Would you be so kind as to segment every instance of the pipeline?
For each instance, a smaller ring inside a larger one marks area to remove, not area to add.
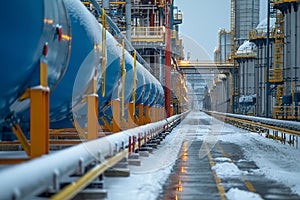
[[[79,171],[84,171],[83,169],[94,162],[102,162],[107,158],[115,155],[121,149],[128,146],[129,142],[129,136],[133,136],[138,137],[139,134],[143,135],[149,133],[156,135],[162,132],[166,126],[170,126],[178,122],[181,118],[185,117],[188,113],[181,113],[183,114],[173,116],[168,119],[149,124],[124,131],[102,138],[88,142],[83,143],[64,150],[59,151],[49,155],[44,156],[22,164],[0,171],[1,182],[0,183],[0,199],[12,199],[16,200],[20,199],[24,200],[27,199],[31,199],[35,196],[49,189],[56,192],[60,189],[59,184],[63,179]]]
[[[241,119],[248,120],[250,121],[268,125],[275,126],[280,128],[292,130],[296,131],[300,131],[300,122],[291,121],[285,120],[280,120],[268,118],[258,117],[242,115],[228,113],[224,113],[212,111],[204,111],[206,112],[213,115],[213,114],[225,116]]]
[[[125,70],[121,68],[122,49],[120,45],[110,33],[106,31],[106,39],[105,44],[106,48],[102,48],[102,26],[80,1],[66,0],[51,1],[51,0],[36,1],[29,5],[20,0],[13,3],[12,7],[18,8],[16,15],[4,7],[1,10],[1,22],[7,30],[0,34],[9,34],[1,37],[1,50],[3,57],[0,62],[1,66],[0,72],[4,70],[2,74],[6,74],[0,81],[0,88],[2,92],[0,96],[0,131],[7,130],[19,122],[23,130],[28,130],[29,122],[29,103],[26,91],[32,87],[39,86],[39,64],[42,59],[48,66],[48,81],[51,92],[50,99],[50,116],[51,128],[67,128],[72,127],[72,121],[77,120],[80,125],[85,124],[85,120],[81,124],[80,120],[86,118],[86,104],[85,97],[90,94],[94,80],[97,88],[99,118],[112,115],[110,103],[113,99],[118,99],[118,90],[123,89],[122,101],[124,105],[132,101],[134,82],[137,83],[135,104],[163,107],[163,90],[161,84],[140,63],[136,61],[136,80],[134,80],[134,60],[128,51],[123,52],[125,66]],[[20,46],[23,53],[18,54],[18,59],[14,59],[15,55],[14,48],[25,42],[27,43]],[[5,40],[12,34],[18,33],[14,40]],[[125,80],[121,81],[122,72],[126,71]],[[32,20],[30,16],[35,11],[39,11]],[[40,30],[33,33],[27,31],[28,29],[35,30]],[[107,17],[107,22],[111,25],[112,20]],[[10,23],[15,19],[16,23]],[[101,13],[100,7],[97,12]],[[12,44],[6,45],[8,41]],[[107,66],[102,66],[103,62]]]

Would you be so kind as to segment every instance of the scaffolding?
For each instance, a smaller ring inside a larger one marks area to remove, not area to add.
[[[276,13],[276,22],[274,31],[275,33],[273,34],[275,39],[274,48],[274,68],[272,68],[270,69],[269,80],[270,83],[278,84],[282,84],[283,82],[283,58],[284,38],[284,18],[282,13],[278,11]]]
[[[235,37],[235,1],[237,0],[231,0],[231,13],[230,18],[231,38],[230,37],[231,41],[231,54],[230,58],[231,57],[230,61],[233,62],[234,62],[233,55],[235,55],[236,50]]]

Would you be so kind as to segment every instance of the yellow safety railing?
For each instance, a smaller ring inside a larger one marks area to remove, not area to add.
[[[175,30],[171,30],[171,38],[174,39],[176,38],[176,34],[177,35]]]
[[[296,0],[273,0],[273,4],[276,5],[276,4],[289,3],[294,3],[298,1]]]
[[[107,54],[106,49],[106,13],[103,7],[102,9],[102,27],[103,25],[102,30],[102,94],[103,98],[105,96],[106,82],[106,52]]]
[[[108,2],[112,5],[122,5],[126,4],[126,2],[120,1],[115,1],[113,2]],[[81,2],[85,5],[89,5],[92,4],[88,1],[83,1]],[[98,2],[101,6],[102,2],[102,1],[98,1]]]
[[[133,102],[133,113],[135,113],[136,97],[137,81],[137,67],[136,69],[137,65],[136,66],[137,62],[136,57],[137,53],[135,49],[133,57],[134,59],[134,77],[133,82],[134,80],[133,87],[133,98],[132,96]]]
[[[270,69],[269,81],[273,83],[279,83],[283,82],[283,59],[284,39],[284,19],[283,14],[279,11],[277,11],[276,14],[276,21],[275,34],[274,53],[274,69]]]
[[[273,114],[273,118],[278,119],[296,120],[300,121],[300,106],[276,106],[272,107],[274,108]]]
[[[161,26],[155,26],[153,27],[133,27],[131,31],[131,38],[132,42],[164,42],[165,38],[165,27]]]
[[[277,68],[273,69],[269,69],[269,82],[273,83],[278,82],[282,82],[283,80],[283,75],[282,77],[283,71],[283,69],[281,68]]]
[[[177,41],[176,39],[176,45],[178,46],[182,46],[182,39],[178,39]]]
[[[126,75],[125,60],[125,42],[123,38],[122,40],[122,98],[121,96],[122,100],[121,105],[122,111],[121,109],[122,115],[123,118],[125,114],[125,79]]]
[[[267,36],[266,29],[264,28],[257,28],[249,32],[249,38],[250,40],[255,39],[262,39],[267,38]],[[270,34],[270,38],[274,38],[275,37],[273,31],[271,31]]]
[[[182,13],[175,13],[174,16],[174,20],[178,20],[178,21],[183,19],[183,17]]]
[[[241,58],[256,58],[257,54],[256,52],[244,52],[246,53],[242,52],[244,53],[235,53],[237,54],[233,57],[236,59]]]

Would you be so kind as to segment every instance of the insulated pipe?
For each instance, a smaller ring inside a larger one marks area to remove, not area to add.
[[[114,30],[116,36],[117,34],[121,39],[125,39],[125,43],[127,48],[127,50],[131,51],[134,50],[134,49],[130,42],[125,38],[121,32],[121,31],[111,18],[108,15],[107,17],[107,21],[110,27]],[[151,72],[151,68],[149,64],[142,58],[140,54],[137,54],[137,59],[145,68]],[[98,12],[102,15],[102,9],[99,4],[98,4],[96,0],[89,0],[93,5]]]
[[[216,112],[207,112],[209,113],[222,115],[226,116],[231,117],[248,120],[255,122],[259,122],[264,124],[276,126],[281,128],[285,128],[291,130],[300,131],[300,122],[291,121],[285,120],[280,120],[268,118],[262,117],[257,117],[242,115],[226,113]]]
[[[139,134],[145,135],[149,132],[155,135],[163,131],[166,125],[172,125],[182,117],[184,117],[187,113],[174,116],[164,120],[120,132],[112,135],[88,142],[80,144],[64,150],[59,151],[55,153],[38,158],[28,162],[5,169],[0,172],[1,181],[0,184],[0,199],[12,199],[16,200],[21,199],[23,200],[30,199],[50,188],[58,192],[60,181],[64,178],[79,171],[84,171],[84,168],[96,160],[101,162],[106,158],[115,154],[116,147],[121,148],[122,144],[128,145],[128,140],[129,136],[133,136],[138,137]]]
[[[126,12],[126,36],[127,40],[131,43],[131,0],[126,0],[126,4],[125,8]]]

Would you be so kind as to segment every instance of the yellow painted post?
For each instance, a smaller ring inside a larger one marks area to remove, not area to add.
[[[144,108],[143,104],[139,104],[137,107],[139,111],[138,114],[138,124],[139,126],[144,125]]]
[[[121,130],[120,127],[120,101],[119,99],[115,99],[114,101],[113,99],[111,103],[112,107],[113,116],[112,125],[112,132],[114,132],[115,133],[120,131]]]
[[[137,64],[136,56],[137,52],[136,54],[136,49],[134,52],[134,57],[133,55],[134,61],[134,77],[133,82],[134,80],[133,85],[133,97],[132,95],[133,103],[133,113],[135,113],[136,100],[136,96],[137,82],[137,75],[136,62]]]
[[[16,125],[14,125],[12,129],[14,133],[20,142],[22,146],[22,147],[29,157],[31,153],[31,149],[30,145],[27,140],[21,128],[17,123]]]
[[[125,113],[125,78],[126,74],[125,61],[125,42],[123,38],[122,41],[122,117],[124,117]]]
[[[30,155],[32,159],[40,156],[44,154],[49,154],[49,99],[48,76],[48,67],[47,63],[42,60],[40,62],[40,86],[34,87],[30,89],[30,131],[31,151]]]
[[[98,119],[96,107],[97,103],[98,96],[96,94],[92,94],[87,97],[88,99],[88,140],[93,140],[98,138]]]
[[[154,110],[154,120],[155,122],[158,121],[158,109],[155,105]]]
[[[128,122],[129,128],[133,128],[134,126],[134,103],[132,102],[131,101],[128,105]]]
[[[106,50],[106,13],[103,7],[102,9],[102,41],[102,94],[103,98],[105,96],[106,82]]]
[[[30,93],[30,131],[31,151],[31,158],[35,158],[49,153],[49,88],[38,87],[36,88],[31,88]]]
[[[151,122],[150,115],[150,106],[148,105],[146,106],[145,107],[146,112],[145,115],[145,124],[150,123]]]
[[[97,78],[95,75],[92,80],[90,84],[91,84],[93,91],[92,89],[92,94],[89,94],[87,97],[88,109],[88,140],[93,140],[98,138],[98,104],[97,85]]]

